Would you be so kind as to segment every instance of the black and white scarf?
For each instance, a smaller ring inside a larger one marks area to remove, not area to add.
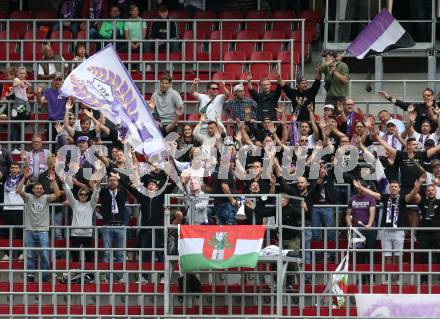
[[[397,195],[396,199],[395,197],[395,202],[393,203],[391,195],[389,198],[387,203],[386,212],[386,224],[387,224],[391,223],[394,228],[398,228],[398,221],[400,212],[399,209],[399,205],[400,195]]]

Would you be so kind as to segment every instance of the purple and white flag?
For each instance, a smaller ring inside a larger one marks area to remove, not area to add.
[[[406,48],[414,46],[415,42],[412,38],[392,15],[384,8],[362,31],[350,45],[346,50],[358,59],[362,59],[367,56],[376,54],[377,53],[389,51],[398,48]]]
[[[153,118],[144,99],[112,46],[108,45],[102,50],[90,57],[73,70],[66,79],[61,89],[62,95],[74,97],[86,105],[103,113],[106,118],[118,125],[121,136],[138,152],[149,156],[157,154],[166,149],[166,143]]]

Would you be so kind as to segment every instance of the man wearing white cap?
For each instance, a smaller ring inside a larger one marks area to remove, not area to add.
[[[228,115],[228,119],[231,119],[231,114],[233,120],[238,118],[242,121],[246,120],[246,114],[251,114],[251,118],[256,118],[257,103],[252,99],[245,96],[245,92],[243,84],[238,84],[233,87],[234,98],[226,103],[224,109],[224,113]]]
[[[400,134],[397,128],[397,124],[394,119],[392,119],[386,122],[386,128],[385,132],[380,132],[380,137],[389,145],[393,148],[397,150],[402,150],[403,146],[402,145],[406,144]]]
[[[327,121],[330,116],[334,116],[334,105],[330,104],[326,104],[323,109],[324,111],[324,119],[327,123]]]

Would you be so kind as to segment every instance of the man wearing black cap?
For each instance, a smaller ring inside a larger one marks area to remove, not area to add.
[[[310,121],[309,110],[308,112],[307,106],[312,103],[315,108],[315,98],[320,88],[321,80],[320,63],[315,67],[316,73],[315,81],[309,89],[306,81],[308,80],[304,77],[299,77],[297,80],[297,88],[293,89],[289,86],[281,79],[280,79],[279,83],[282,89],[285,93],[292,103],[292,109],[294,114],[297,115],[297,121]]]
[[[336,60],[338,56],[336,52],[330,51],[326,51],[321,55],[324,59],[324,64],[320,66],[320,72],[324,73],[325,77],[325,82],[324,87],[327,92],[325,102],[325,104],[329,104],[336,105],[338,101],[340,102],[344,102],[346,96],[348,95],[349,71],[347,64],[341,61]]]

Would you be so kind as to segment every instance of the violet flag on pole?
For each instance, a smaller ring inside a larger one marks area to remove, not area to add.
[[[166,143],[153,118],[144,99],[113,47],[109,45],[102,50],[96,53],[83,62],[69,74],[60,90],[64,96],[72,96],[93,109],[103,112],[104,116],[118,126],[121,139],[126,140],[137,152],[150,156],[166,150]]]
[[[388,11],[387,9],[383,9],[362,31],[350,45],[346,50],[359,59],[363,59],[364,57],[378,53],[384,52],[399,48],[408,48],[414,46],[415,42],[412,38],[392,15]]]

